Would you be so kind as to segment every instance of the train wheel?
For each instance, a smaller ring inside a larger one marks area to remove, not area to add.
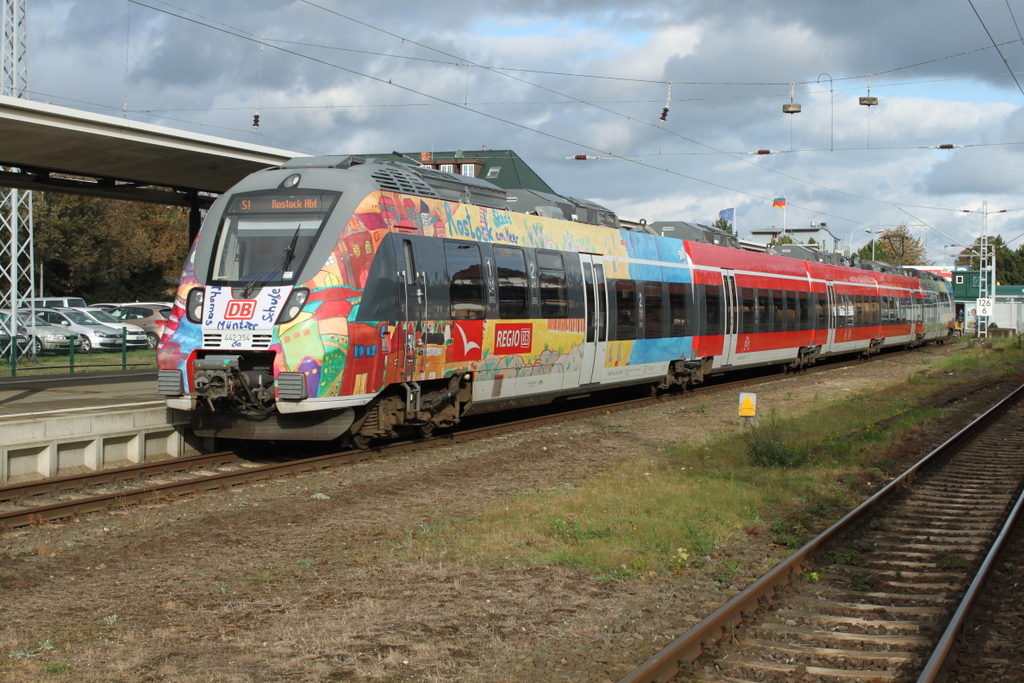
[[[414,432],[417,437],[421,439],[430,439],[433,435],[435,430],[435,426],[432,422],[424,425],[419,425],[414,428]]]
[[[652,383],[647,386],[647,392],[650,397],[657,397],[659,394],[659,389],[660,383]]]
[[[372,442],[372,437],[358,433],[350,435],[349,441],[352,447],[360,450],[364,450],[369,448]]]

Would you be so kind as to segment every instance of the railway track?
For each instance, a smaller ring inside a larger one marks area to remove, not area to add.
[[[1024,524],[1024,500],[1018,499],[1013,520],[1004,529],[999,547],[986,558],[986,564],[976,580],[977,590],[966,595],[958,614],[961,618],[952,622],[944,637],[944,641],[936,651],[930,676],[947,675],[947,680],[961,683],[988,683],[1014,680],[1024,668],[1024,641],[1020,636],[1024,619],[1024,582],[1020,581],[1024,567],[1024,536],[1021,532]]]
[[[938,681],[963,627],[965,608],[956,605],[963,594],[973,601],[975,569],[994,563],[985,557],[1019,495],[1024,475],[1024,385],[917,464],[626,677],[619,683],[661,683],[678,680],[736,683],[750,681],[894,681]]]
[[[230,451],[150,463],[86,474],[9,485],[0,489],[0,530],[19,527],[157,500],[201,493],[286,476],[292,476],[388,456],[510,433],[553,422],[561,422],[616,410],[639,408],[653,403],[689,396],[694,391],[658,397],[647,396],[612,402],[602,402],[592,405],[476,427],[465,427],[424,440],[396,441],[362,450],[352,450],[266,465],[250,462]],[[714,392],[736,389],[771,380],[778,376],[760,376],[700,386],[694,392]],[[804,372],[822,372],[868,362],[863,359],[848,359],[811,368]]]

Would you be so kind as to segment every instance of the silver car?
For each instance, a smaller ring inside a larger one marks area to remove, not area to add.
[[[121,348],[121,332],[111,327],[97,323],[84,314],[74,309],[62,309],[42,308],[36,310],[37,315],[51,325],[63,327],[69,335],[74,333],[79,341],[76,347],[87,353],[93,350],[116,350]],[[141,340],[135,339],[135,346],[145,346],[145,338],[143,334]]]
[[[19,338],[24,334],[33,353],[39,355],[45,352],[68,353],[70,348],[69,335],[64,328],[51,325],[37,316],[34,319],[26,308],[18,311],[19,333]],[[9,325],[10,313],[8,309],[0,310],[0,328]],[[76,345],[76,350],[82,349],[80,340]]]
[[[76,307],[66,310],[75,310],[87,316],[96,323],[110,327],[118,331],[124,328],[127,334],[127,345],[129,349],[140,348],[145,348],[149,346],[146,330],[138,326],[118,319],[102,308],[90,306],[82,308]]]

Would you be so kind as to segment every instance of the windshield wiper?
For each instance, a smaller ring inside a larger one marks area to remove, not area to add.
[[[249,299],[255,286],[264,279],[266,275],[272,271],[283,259],[282,274],[283,279],[283,272],[292,261],[301,227],[301,222],[297,227],[289,246],[285,248],[283,253],[279,257],[269,264],[253,278],[242,288],[241,293],[243,299]]]

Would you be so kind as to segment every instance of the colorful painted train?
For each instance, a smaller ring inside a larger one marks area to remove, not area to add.
[[[940,276],[868,263],[858,268],[835,264],[818,252],[785,256],[742,250],[727,235],[677,222],[625,227],[612,212],[590,202],[536,192],[503,190],[485,181],[396,162],[343,157],[302,158],[250,175],[215,202],[187,259],[170,321],[158,349],[159,388],[171,408],[188,412],[196,435],[249,439],[345,440],[357,446],[405,434],[425,436],[472,413],[500,410],[631,385],[667,390],[698,383],[708,376],[755,365],[786,364],[796,369],[829,354],[872,353],[889,346],[910,346],[947,337],[953,314],[951,288]]]

